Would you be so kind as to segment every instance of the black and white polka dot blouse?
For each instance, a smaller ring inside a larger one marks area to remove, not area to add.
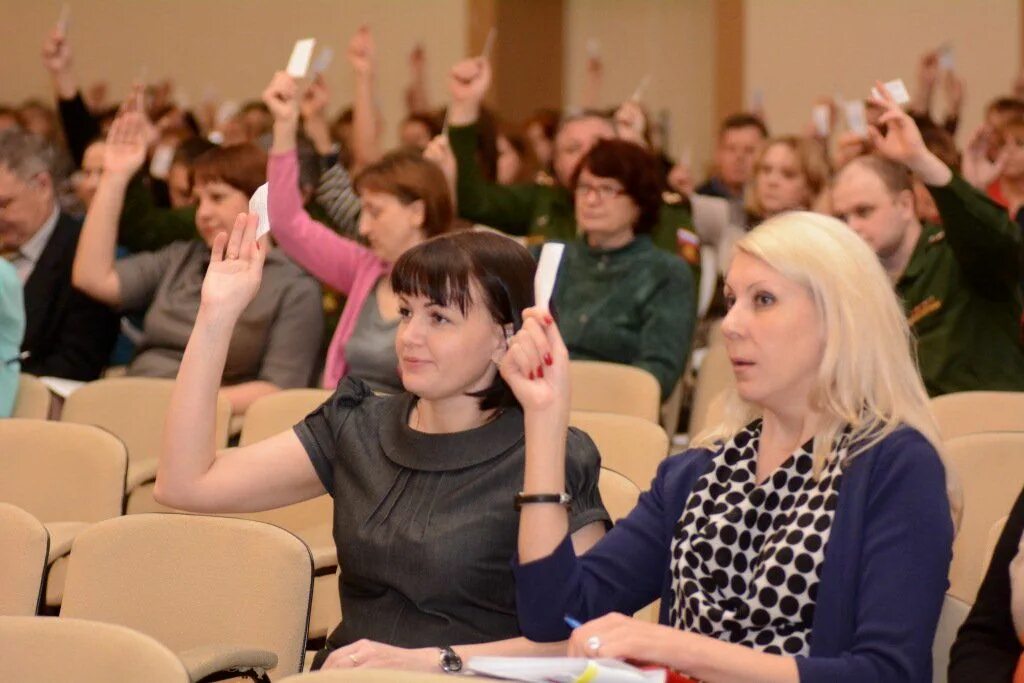
[[[672,570],[675,601],[670,613],[671,623],[676,627],[775,654],[808,655],[821,567],[836,507],[841,476],[840,463],[846,454],[846,436],[839,438],[818,479],[814,479],[810,442],[793,454],[759,486],[756,482],[756,459],[761,429],[760,419],[743,429],[715,455],[710,470],[696,482],[674,532]]]

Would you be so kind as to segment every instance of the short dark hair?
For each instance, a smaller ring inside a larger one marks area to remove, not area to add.
[[[602,139],[581,159],[571,179],[570,188],[574,193],[581,173],[585,169],[597,177],[614,179],[621,183],[625,192],[639,209],[639,216],[633,229],[635,234],[650,233],[657,223],[662,201],[662,186],[657,159],[649,152],[635,143],[617,139]]]
[[[407,150],[399,150],[387,154],[378,161],[364,168],[354,179],[353,186],[358,194],[366,190],[386,193],[394,196],[403,204],[407,205],[419,200],[424,204],[423,232],[428,238],[450,230],[454,215],[454,210],[450,192],[446,179],[437,165],[423,158],[418,153]]]
[[[422,296],[439,305],[457,307],[465,315],[473,303],[485,305],[493,321],[500,326],[511,325],[514,332],[522,327],[521,310],[532,305],[534,300],[533,281],[536,264],[527,249],[509,237],[488,230],[461,230],[431,238],[405,252],[394,265],[390,278],[391,288],[397,295]],[[518,406],[518,401],[499,373],[487,389],[471,394],[480,399],[481,410]],[[474,303],[471,289],[474,283],[484,300]]]
[[[991,113],[1018,115],[1024,115],[1024,100],[1016,97],[1008,96],[1002,96],[994,99],[989,102],[986,107],[986,114]]]
[[[408,123],[418,123],[426,128],[430,137],[432,138],[438,135],[442,132],[442,126],[437,117],[429,113],[423,112],[413,112],[406,116],[402,123],[404,125]]]
[[[763,138],[769,138],[769,132],[765,124],[761,118],[753,114],[744,112],[730,114],[720,124],[718,137],[720,141],[725,133],[731,130],[735,130],[750,127],[757,128]]]
[[[249,196],[253,194],[257,188],[266,182],[267,154],[255,143],[242,143],[208,150],[197,157],[193,164],[194,185],[200,185],[210,182],[222,182]]]

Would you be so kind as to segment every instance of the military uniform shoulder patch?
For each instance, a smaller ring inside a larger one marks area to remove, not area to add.
[[[944,231],[940,231],[928,237],[928,245],[935,244],[944,240],[945,239],[945,235]]]
[[[921,320],[927,316],[938,311],[942,308],[942,302],[934,296],[929,296],[923,301],[915,306],[908,315],[908,324],[912,327]]]
[[[534,183],[541,186],[552,187],[556,185],[555,179],[550,174],[542,170],[537,172],[534,178]]]

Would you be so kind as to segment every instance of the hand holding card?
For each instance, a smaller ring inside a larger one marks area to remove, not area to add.
[[[294,78],[303,78],[307,75],[315,46],[315,38],[299,39],[295,44],[286,68],[286,72]]]
[[[565,247],[563,243],[551,242],[546,242],[542,248],[535,274],[534,286],[535,302],[535,307],[542,310],[550,311],[550,301],[554,291],[558,271]]]

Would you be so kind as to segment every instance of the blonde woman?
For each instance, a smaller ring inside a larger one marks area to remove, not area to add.
[[[725,422],[698,438],[694,449],[666,460],[633,512],[587,553],[577,556],[569,542],[567,509],[538,494],[564,492],[564,453],[569,405],[567,354],[557,328],[543,313],[531,309],[501,368],[525,410],[526,460],[516,577],[520,626],[529,639],[547,641],[569,638],[569,655],[647,660],[706,681],[931,681],[931,645],[946,586],[953,530],[947,475],[923,385],[915,367],[907,322],[876,255],[837,219],[804,212],[784,214],[760,225],[737,243],[725,286],[729,310],[722,326],[737,382]],[[659,625],[624,617],[660,597]],[[529,377],[529,370],[548,353],[554,361],[543,377]],[[584,623],[570,632],[565,615]]]
[[[747,187],[746,206],[748,213],[748,225],[753,226],[766,219],[787,211],[817,208],[818,201],[829,180],[830,170],[821,145],[813,140],[791,136],[783,136],[769,139],[764,145],[754,164],[753,182]]]

